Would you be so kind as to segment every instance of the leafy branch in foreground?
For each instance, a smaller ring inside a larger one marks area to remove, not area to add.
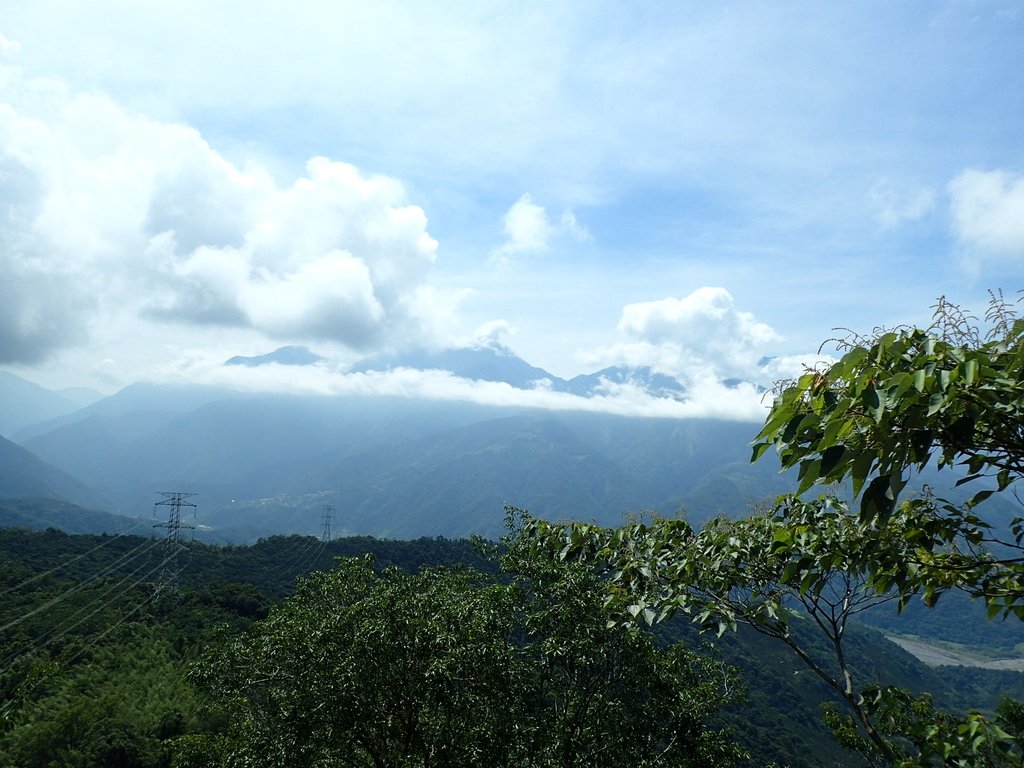
[[[912,470],[922,470],[934,459],[940,469],[958,464],[968,469],[957,485],[991,476],[1000,492],[1024,473],[1024,318],[1012,317],[1002,302],[992,318],[1001,334],[984,342],[958,310],[941,299],[933,328],[891,331],[850,344],[840,360],[826,369],[808,372],[781,390],[753,447],[753,461],[775,446],[784,468],[799,467],[799,494],[818,484],[852,480],[854,497],[861,496],[860,516],[865,519],[891,514]],[[994,492],[988,487],[975,494],[970,506],[979,504]]]
[[[798,468],[798,494],[781,497],[771,513],[738,520],[713,520],[698,531],[682,521],[657,520],[610,530],[581,524],[555,525],[523,516],[523,532],[541,556],[590,564],[607,580],[613,614],[655,623],[680,610],[719,634],[742,623],[783,642],[842,698],[848,713],[830,712],[829,721],[841,742],[859,751],[872,765],[1020,766],[1022,758],[1021,728],[1002,727],[1020,719],[1012,702],[1000,710],[998,724],[976,714],[956,716],[934,710],[929,700],[884,685],[858,689],[843,643],[849,621],[868,606],[895,599],[901,608],[915,595],[931,606],[946,591],[957,588],[988,602],[990,617],[1002,613],[1024,618],[1024,521],[1012,521],[1009,540],[975,511],[993,493],[1007,489],[1024,470],[1024,323],[998,293],[986,317],[993,328],[984,335],[968,314],[940,298],[930,329],[903,328],[845,341],[843,358],[827,368],[810,371],[781,389],[754,445],[752,461],[776,447],[784,468]],[[940,469],[960,464],[968,471],[957,485],[990,478],[996,486],[981,489],[963,506],[926,493],[915,499],[899,501],[912,471],[920,471],[934,461]],[[858,515],[833,496],[806,502],[799,496],[816,485],[848,480],[860,502]],[[829,643],[828,658],[814,655],[793,630],[796,620],[808,620]]]
[[[683,520],[661,520],[610,529],[580,523],[557,525],[519,513],[524,537],[532,543],[535,557],[590,565],[606,582],[606,605],[612,623],[659,622],[678,612],[688,615],[705,630],[720,634],[743,625],[786,644],[845,704],[848,714],[832,711],[828,720],[842,743],[862,753],[871,765],[931,765],[930,756],[944,750],[949,765],[1019,765],[1022,744],[995,724],[973,713],[965,719],[939,712],[905,692],[886,687],[864,687],[848,657],[845,642],[850,622],[870,607],[890,601],[905,601],[920,589],[913,576],[933,568],[928,548],[944,538],[943,520],[924,530],[914,505],[904,505],[883,524],[863,524],[836,498],[824,497],[810,502],[782,496],[773,512],[737,520],[714,519],[697,531]],[[963,579],[978,565],[964,556],[961,568],[936,567],[929,583]],[[923,712],[932,712],[935,728],[902,726],[922,722]],[[808,627],[826,644],[809,643]],[[948,566],[958,555],[939,553]]]

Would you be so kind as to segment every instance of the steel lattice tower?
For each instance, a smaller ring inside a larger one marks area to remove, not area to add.
[[[165,589],[175,594],[178,594],[180,569],[179,556],[181,551],[186,548],[179,542],[179,536],[181,529],[191,529],[195,526],[181,524],[181,512],[183,507],[197,508],[197,504],[186,500],[197,494],[180,492],[157,492],[166,498],[154,504],[154,514],[158,506],[165,506],[169,508],[167,522],[154,524],[155,529],[161,527],[166,528],[166,533],[164,541],[164,562],[156,590],[158,594]]]
[[[321,542],[329,542],[331,539],[331,524],[332,514],[335,509],[334,505],[323,505],[322,526]]]

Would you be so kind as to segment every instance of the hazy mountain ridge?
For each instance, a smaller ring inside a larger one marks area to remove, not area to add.
[[[617,522],[643,490],[628,472],[586,444],[556,419],[530,413],[478,422],[328,463],[297,479],[295,488],[322,488],[322,502],[336,505],[338,524],[353,532],[375,528],[383,535],[406,538],[422,535],[462,536],[477,533],[494,536],[502,532],[503,505],[507,502],[526,507],[546,516]]]
[[[133,518],[85,508],[60,500],[49,498],[22,497],[11,499],[0,499],[0,528],[18,528],[32,530],[42,530],[50,528],[74,534],[119,533],[131,532],[140,536],[154,535],[152,521]]]
[[[216,387],[188,384],[158,384],[142,382],[126,386],[114,394],[57,417],[30,424],[13,435],[12,440],[22,445],[35,437],[49,433],[61,427],[76,423],[94,416],[107,417],[116,417],[147,410],[172,414],[184,413],[206,403],[221,399],[246,397],[244,393]]]
[[[712,480],[719,466],[730,467],[747,458],[747,424],[641,419],[596,414],[541,412],[454,403],[428,403],[400,398],[261,396],[212,401],[187,412],[174,414],[149,408],[110,417],[91,416],[27,441],[26,447],[70,474],[84,478],[113,501],[116,511],[136,515],[149,509],[156,490],[177,489],[199,492],[202,519],[210,525],[255,526],[265,533],[317,530],[323,502],[338,506],[340,525],[350,532],[393,536],[499,534],[506,500],[545,516],[595,519],[606,524],[621,522],[623,511],[650,508],[668,511],[688,502],[687,493]],[[776,472],[766,464],[749,469],[765,486],[763,495],[775,491]],[[696,517],[704,517],[699,508],[690,507]]]
[[[751,466],[748,449],[756,424],[708,419],[639,418],[582,411],[554,411],[386,396],[253,394],[214,387],[139,383],[79,410],[19,431],[23,447],[95,493],[64,496],[74,502],[104,497],[106,509],[128,515],[149,514],[158,489],[197,492],[202,524],[246,532],[245,539],[276,533],[317,533],[324,503],[337,507],[336,529],[347,533],[395,536],[500,534],[506,501],[544,517],[592,520],[614,526],[629,512],[676,513],[681,506],[695,524],[717,515],[744,515],[751,502],[793,490],[792,482],[770,455]],[[490,377],[513,386],[574,386],[583,392],[612,383],[669,387],[671,383],[649,369],[607,369],[566,382],[526,363],[499,344],[475,348],[372,358],[360,364],[366,372],[394,365],[441,366],[460,376]],[[29,495],[56,495],[43,483]]]
[[[349,370],[354,373],[380,372],[403,368],[419,370],[442,370],[462,378],[482,381],[503,382],[520,389],[532,389],[540,382],[544,382],[556,391],[566,391],[567,382],[543,369],[531,365],[500,344],[488,344],[474,347],[451,348],[439,350],[416,349],[400,353],[387,353],[370,357],[356,363]]]
[[[299,366],[314,364],[325,359],[303,346],[283,346],[270,353],[256,356],[234,356],[225,361],[224,365],[241,365],[249,367],[255,367],[275,363],[282,365]]]
[[[685,393],[685,387],[674,377],[653,371],[650,367],[644,366],[637,367],[611,366],[593,373],[576,376],[565,383],[563,390],[582,397],[590,397],[603,392],[617,385],[624,385],[638,387],[654,396],[681,399]]]
[[[101,499],[97,494],[73,477],[12,442],[0,437],[0,499],[35,498],[70,501],[88,505],[100,503]]]
[[[686,388],[680,380],[666,373],[658,372],[647,366],[609,366],[592,373],[579,375],[567,380],[528,363],[517,356],[508,348],[495,342],[473,347],[450,348],[436,351],[421,349],[372,356],[356,363],[349,370],[353,372],[388,371],[400,368],[419,370],[442,370],[465,379],[506,383],[519,389],[543,388],[587,398],[603,394],[622,386],[633,387],[659,398],[685,399]],[[740,381],[731,379],[728,386],[734,386]]]
[[[148,513],[157,490],[179,489],[198,493],[204,524],[249,530],[254,535],[318,530],[322,503],[336,504],[340,524],[347,532],[394,536],[500,534],[505,501],[528,508],[538,515],[592,519],[610,525],[621,521],[624,512],[651,508],[668,513],[685,504],[697,520],[707,515],[689,496],[714,478],[718,469],[746,461],[750,425],[706,420],[645,419],[584,412],[557,412],[394,397],[258,395],[194,386],[138,384],[72,414],[23,430],[25,448],[109,498],[112,511],[132,515]],[[774,471],[766,464],[751,470],[762,496],[777,491]],[[532,376],[535,369],[492,350],[482,359],[504,361]]]
[[[0,371],[0,435],[11,437],[20,430],[33,424],[60,417],[78,410],[92,398],[102,398],[100,394],[84,388],[75,388],[59,392],[47,389],[8,372]]]

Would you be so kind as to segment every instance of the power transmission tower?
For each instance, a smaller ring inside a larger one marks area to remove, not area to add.
[[[179,589],[179,579],[180,569],[179,556],[182,550],[187,549],[178,541],[181,529],[191,529],[195,526],[181,524],[181,511],[183,507],[197,508],[197,504],[185,500],[197,494],[180,492],[157,492],[166,498],[162,501],[156,502],[154,508],[161,506],[169,506],[167,522],[154,524],[156,528],[162,527],[166,528],[164,543],[164,562],[156,589],[156,595],[166,589],[177,596]]]
[[[332,514],[335,509],[334,505],[323,505],[322,530],[321,541],[325,543],[331,541],[331,524]]]

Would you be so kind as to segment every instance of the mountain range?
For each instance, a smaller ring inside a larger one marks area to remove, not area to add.
[[[608,367],[590,374],[583,374],[567,380],[531,365],[502,345],[494,342],[474,347],[447,349],[438,351],[416,350],[399,354],[385,354],[368,358],[350,367],[352,372],[386,371],[400,368],[447,371],[461,378],[480,381],[503,382],[520,389],[546,388],[556,392],[563,392],[583,397],[591,397],[601,393],[611,385],[633,385],[656,397],[681,398],[685,392],[685,386],[674,377],[654,371],[646,366],[618,366]]]
[[[0,436],[10,436],[29,425],[71,413],[103,398],[101,393],[85,388],[67,388],[57,391],[50,390],[28,381],[8,372],[0,371]]]
[[[757,426],[727,421],[639,418],[578,411],[555,411],[372,395],[325,396],[245,393],[209,386],[138,383],[77,409],[37,409],[35,422],[20,425],[9,444],[37,460],[39,497],[60,498],[126,516],[148,515],[159,490],[196,492],[201,506],[197,523],[232,540],[248,540],[274,533],[317,533],[327,504],[336,510],[334,532],[395,537],[497,535],[502,531],[503,505],[508,502],[547,517],[586,519],[612,524],[645,509],[674,514],[681,506],[695,519],[743,510],[750,499],[781,493],[789,484],[768,461],[748,466],[748,443]],[[492,344],[473,348],[413,352],[368,358],[350,368],[354,373],[396,369],[444,370],[462,378],[503,382],[522,389],[544,386],[587,398],[611,385],[630,383],[656,396],[685,397],[680,382],[647,369],[609,368],[566,381],[528,363],[501,346]],[[323,359],[303,347],[285,347],[265,355],[230,358],[225,366],[316,365]],[[0,497],[25,494],[12,477],[0,484]],[[0,417],[16,424],[7,399],[0,404]]]

